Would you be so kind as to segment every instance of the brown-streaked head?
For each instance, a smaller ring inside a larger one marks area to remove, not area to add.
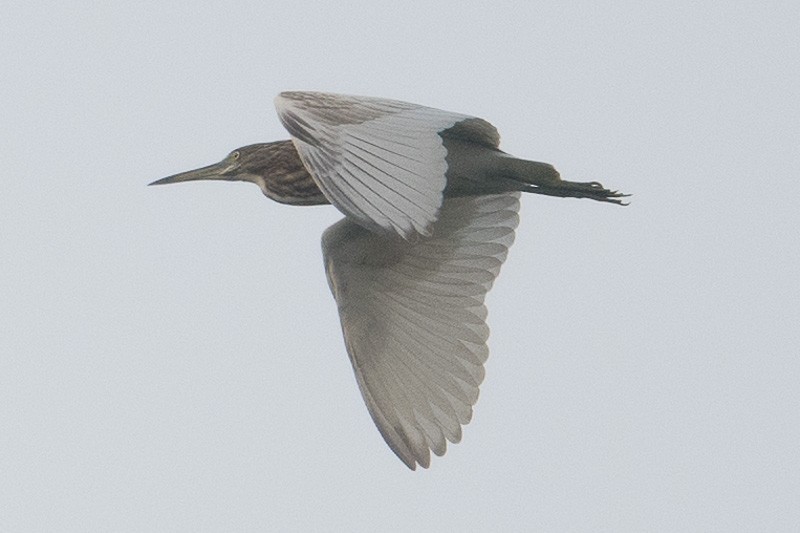
[[[162,178],[148,185],[157,185],[202,180],[245,181],[257,184],[265,195],[278,202],[299,205],[323,204],[328,202],[305,168],[290,140],[267,143],[262,143],[245,146],[232,151],[221,161],[211,165]]]

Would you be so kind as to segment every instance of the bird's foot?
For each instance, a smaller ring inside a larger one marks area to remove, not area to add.
[[[594,200],[622,205],[628,205],[628,203],[621,200],[621,198],[629,197],[630,195],[607,189],[599,182],[573,182],[562,180],[550,184],[531,187],[530,192],[552,196],[582,198],[589,198]]]

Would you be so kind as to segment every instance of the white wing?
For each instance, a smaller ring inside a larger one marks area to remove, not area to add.
[[[407,239],[415,234],[429,235],[440,208],[446,183],[447,155],[440,133],[458,124],[468,124],[454,129],[456,136],[465,136],[477,142],[496,145],[500,137],[491,125],[481,119],[393,100],[307,92],[284,92],[274,99],[280,120],[287,129],[304,164],[320,188],[333,205],[364,227],[383,234],[397,234]]]
[[[447,440],[454,443],[461,439],[461,425],[469,423],[484,374],[483,365],[488,356],[485,296],[492,285],[514,239],[514,231],[518,223],[519,192],[500,195],[446,199],[431,237],[407,241],[375,234],[345,218],[325,231],[322,242],[329,284],[338,305],[346,345],[359,386],[372,418],[389,446],[409,468],[415,469],[417,463],[427,468],[430,463],[430,449],[439,456],[445,453]]]

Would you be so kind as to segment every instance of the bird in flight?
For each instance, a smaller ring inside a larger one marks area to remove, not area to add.
[[[485,299],[514,240],[521,192],[580,198],[620,204],[625,195],[596,183],[565,182],[550,164],[516,158],[499,149],[499,133],[490,123],[478,118],[394,100],[313,92],[283,92],[274,99],[278,114],[292,140],[249,145],[234,150],[219,163],[160,179],[150,185],[199,180],[247,181],[257,184],[266,196],[278,202],[295,205],[332,204],[346,216],[326,230],[322,237],[323,262],[330,288],[338,307],[345,345],[369,413],[389,447],[409,468],[430,467],[430,451],[439,456],[445,454],[447,442],[458,443],[476,402],[488,355]]]

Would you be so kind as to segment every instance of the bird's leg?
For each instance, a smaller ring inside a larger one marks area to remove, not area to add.
[[[574,182],[562,180],[558,171],[550,164],[515,158],[506,154],[497,156],[505,177],[512,180],[520,185],[522,191],[560,197],[586,198],[623,205],[628,205],[619,199],[630,195],[607,189],[597,182]]]
[[[561,197],[588,198],[599,201],[613,203],[620,205],[629,205],[620,199],[630,195],[607,189],[599,182],[573,182],[559,179],[551,183],[540,185],[527,184],[525,191],[540,194]]]

